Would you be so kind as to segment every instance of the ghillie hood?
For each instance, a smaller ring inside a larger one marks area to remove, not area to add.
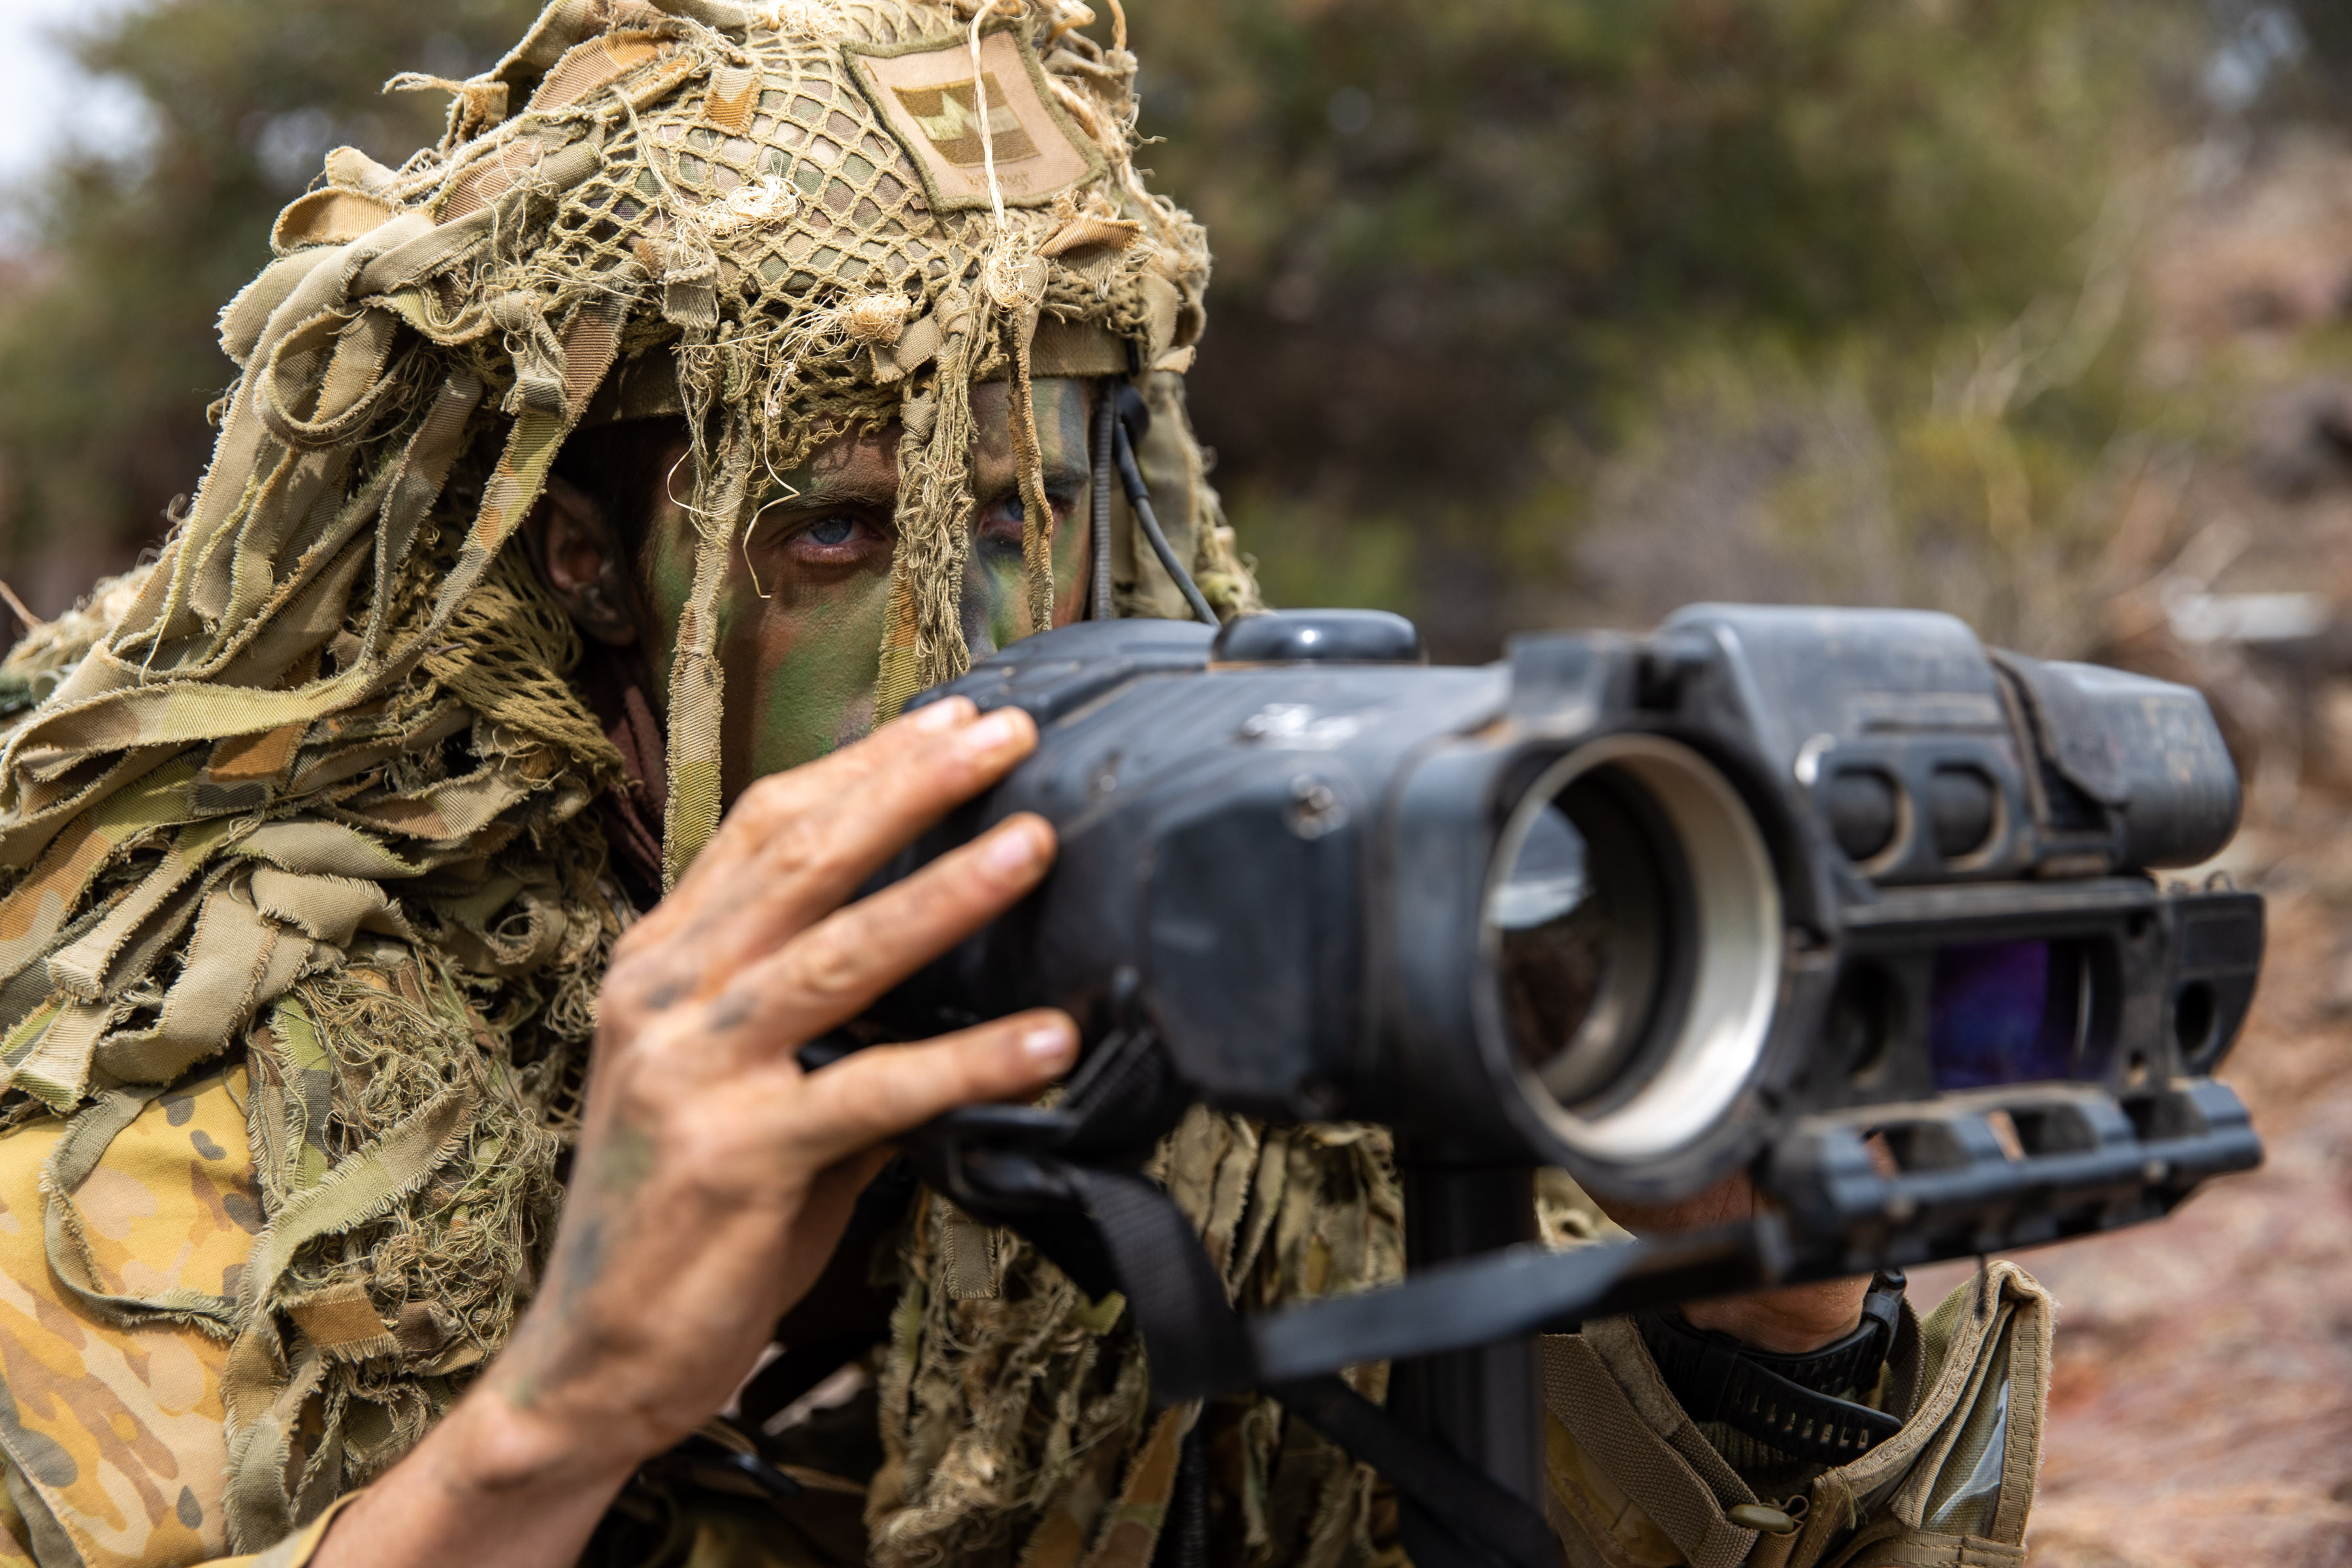
[[[515,543],[566,439],[609,420],[680,414],[695,439],[691,506],[702,540],[669,689],[664,868],[674,879],[718,824],[722,683],[713,608],[731,549],[772,477],[836,436],[899,427],[900,503],[879,711],[969,662],[955,609],[969,533],[974,382],[1009,377],[1027,506],[1030,624],[1045,623],[1051,589],[1028,381],[1042,374],[1134,377],[1164,403],[1201,330],[1208,258],[1198,228],[1140,184],[1129,158],[1134,58],[1074,30],[1092,16],[1071,0],[794,0],[763,8],[713,0],[558,0],[503,63],[453,91],[448,136],[394,171],[343,148],[275,226],[276,259],[221,315],[222,343],[239,368],[208,474],[159,560],[22,644],[0,672],[0,1115],[72,1119],[47,1174],[48,1258],[64,1285],[102,1321],[187,1323],[226,1341],[231,1540],[255,1548],[400,1455],[508,1334],[550,1230],[605,954],[628,915],[589,805],[621,778],[622,759],[568,679],[580,645]],[[72,1194],[118,1131],[170,1085],[225,1068],[247,1092],[266,1226],[249,1265],[218,1294],[120,1295],[99,1282]],[[1255,602],[1179,418],[1171,465],[1192,494],[1175,518],[1210,595],[1231,612]],[[1157,567],[1137,562],[1120,608],[1152,614]]]

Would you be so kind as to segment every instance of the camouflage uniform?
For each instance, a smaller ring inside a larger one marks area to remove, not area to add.
[[[399,1459],[506,1341],[551,1234],[605,955],[629,918],[600,800],[651,844],[652,880],[676,878],[717,825],[723,680],[711,606],[762,483],[835,437],[898,428],[900,494],[887,626],[875,656],[879,714],[969,662],[955,603],[970,532],[973,384],[1009,381],[1026,508],[1029,625],[1045,624],[1053,584],[1028,386],[1042,374],[1133,379],[1157,411],[1144,465],[1178,548],[1222,614],[1257,605],[1182,415],[1181,378],[1202,328],[1208,252],[1197,226],[1144,187],[1130,161],[1134,57],[1087,39],[1077,0],[559,0],[494,72],[457,84],[446,140],[393,171],[346,148],[275,227],[276,261],[222,314],[222,342],[241,371],[204,487],[161,560],[27,639],[0,669],[0,1552],[44,1565],[184,1563],[239,1551],[299,1563],[340,1500]],[[1123,1303],[1088,1300],[1016,1242],[922,1197],[892,1253],[901,1294],[877,1380],[883,1458],[862,1510],[874,1562],[1079,1568],[1150,1562],[1192,1431],[1213,1474],[1216,1562],[1342,1563],[1391,1557],[1389,1506],[1370,1476],[1262,1399],[1153,1415]],[[611,731],[572,679],[583,649],[515,539],[565,442],[603,420],[684,415],[700,544],[660,738]],[[1360,1289],[1401,1270],[1401,1208],[1382,1142],[1364,1129],[1270,1128],[1198,1110],[1157,1162],[1244,1305]],[[1739,1493],[1642,1386],[1641,1363],[1585,1336],[1639,1416],[1612,1439],[1561,1406],[1561,1507],[1608,1561],[1651,1562]],[[795,1567],[842,1559],[837,1531],[709,1495],[616,1521],[590,1561]],[[1183,614],[1182,601],[1122,513],[1111,550],[1118,614]],[[1712,1501],[1611,1479],[1656,1448],[1699,1470]],[[1921,1366],[1977,1364],[1971,1317],[1923,1351]],[[1912,1492],[1875,1472],[1825,1483],[1865,1510]],[[1980,1534],[2012,1540],[2023,1508],[2006,1492]]]

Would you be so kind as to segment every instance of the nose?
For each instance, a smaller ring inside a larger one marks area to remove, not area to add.
[[[982,568],[977,558],[967,563],[959,607],[961,622],[971,660],[975,664],[999,651],[993,635],[997,593],[993,574]]]

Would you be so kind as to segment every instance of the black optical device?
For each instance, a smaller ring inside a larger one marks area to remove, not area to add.
[[[1043,731],[1037,754],[909,851],[897,877],[1015,812],[1040,812],[1060,833],[1059,861],[1035,895],[887,999],[872,1027],[909,1038],[1037,1005],[1071,1012],[1089,1051],[1058,1107],[976,1110],[942,1121],[918,1148],[926,1173],[975,1213],[1021,1227],[1087,1285],[1126,1289],[1168,1400],[1260,1384],[1399,1480],[1417,1562],[1539,1559],[1533,1331],[1593,1313],[2048,1241],[2160,1215],[2209,1177],[2257,1163],[2261,1149],[2233,1093],[2210,1078],[2246,1016],[2263,954],[2261,900],[2221,887],[2163,887],[2151,872],[2209,860],[2236,828],[2239,783],[2204,700],[2187,689],[2108,669],[1988,651],[1960,621],[1921,612],[1694,605],[1651,635],[1527,636],[1489,668],[1428,668],[1410,623],[1374,612],[1296,612],[1233,623],[1092,622],[1026,639],[937,692],[1029,710]],[[1411,1272],[1402,1286],[1241,1322],[1203,1281],[1196,1245],[1128,1169],[1193,1100],[1261,1117],[1386,1122],[1406,1174]],[[1551,1164],[1603,1195],[1667,1201],[1747,1167],[1776,1210],[1748,1226],[1552,1256],[1529,1246],[1531,1170]],[[1346,1402],[1328,1373],[1380,1357],[1402,1361],[1390,1416]]]

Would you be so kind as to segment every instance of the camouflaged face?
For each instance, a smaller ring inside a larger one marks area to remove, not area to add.
[[[415,203],[449,228],[485,225],[488,239],[454,295],[448,269],[403,313],[426,333],[471,342],[496,330],[511,360],[505,410],[579,416],[614,359],[651,362],[621,373],[615,412],[683,409],[697,442],[692,508],[703,539],[670,678],[667,856],[674,877],[715,828],[721,804],[717,740],[726,696],[715,605],[731,548],[773,485],[825,439],[896,424],[901,431],[896,557],[876,710],[887,719],[916,690],[961,673],[969,661],[958,609],[971,521],[972,383],[1009,376],[1026,514],[1029,625],[1050,624],[1049,520],[1027,390],[1035,374],[1116,376],[1181,372],[1202,329],[1208,257],[1198,227],[1140,184],[1129,155],[1134,60],[1075,31],[1092,16],[1071,0],[991,7],[905,0],[806,0],[766,9],[568,0],[457,107],[452,137],[464,136],[528,92],[526,109],[423,174],[365,175],[305,198],[280,221],[280,244],[342,233]],[[525,245],[503,243],[496,213],[536,198],[551,214]],[[1230,558],[1213,575],[1246,581]]]

